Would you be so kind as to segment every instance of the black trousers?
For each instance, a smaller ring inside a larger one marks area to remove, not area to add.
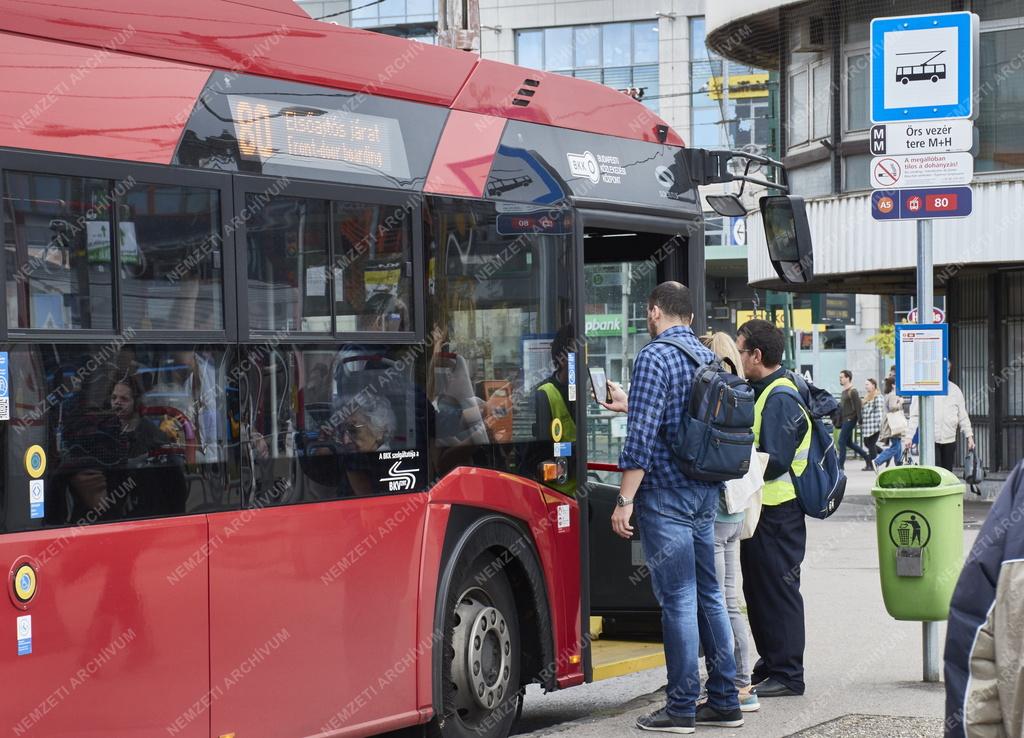
[[[800,568],[805,555],[806,533],[804,514],[795,499],[779,505],[762,507],[760,518],[752,538],[741,542],[741,562],[744,596],[747,603],[750,628],[760,658],[752,669],[752,684],[772,677],[798,693],[805,692],[803,658],[805,646],[805,629],[803,600],[800,591]]]
[[[881,431],[879,431],[871,435],[864,437],[864,446],[868,451],[872,462],[876,456],[880,453],[877,446],[877,441]]]
[[[934,444],[935,450],[935,464],[952,472],[955,461],[956,441],[946,444],[942,444],[938,443]]]

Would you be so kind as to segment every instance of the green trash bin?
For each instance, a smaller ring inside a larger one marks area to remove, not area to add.
[[[942,468],[926,466],[901,466],[887,469],[879,474],[872,492],[875,499],[880,578],[885,606],[890,615],[897,620],[936,621],[947,619],[951,597],[963,565],[963,483],[950,472]]]

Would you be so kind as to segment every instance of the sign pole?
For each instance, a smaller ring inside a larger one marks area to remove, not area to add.
[[[917,268],[918,324],[930,324],[932,320],[933,286],[932,220],[928,219],[920,219],[917,223]],[[921,466],[934,465],[935,459],[933,409],[933,398],[929,396],[919,396],[918,447]],[[923,644],[923,682],[938,682],[940,669],[938,623],[933,621],[922,622]]]

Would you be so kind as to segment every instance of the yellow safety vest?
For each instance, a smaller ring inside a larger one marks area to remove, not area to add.
[[[762,505],[775,506],[796,498],[795,488],[789,476],[784,474],[777,479],[765,481],[762,493]],[[755,415],[753,428],[755,447],[760,446],[760,437],[763,409],[769,395],[777,386],[788,386],[798,391],[796,384],[786,377],[780,377],[774,381],[761,393],[755,404]],[[801,407],[807,421],[808,428],[797,448],[790,468],[793,475],[800,476],[806,468],[808,461],[808,456],[812,435],[812,427],[810,418],[805,410]]]
[[[576,442],[576,427],[573,417],[558,388],[551,382],[546,382],[538,388],[546,395],[551,412],[552,420],[557,419],[561,422],[562,430],[561,442]],[[571,477],[565,482],[560,484],[556,482],[545,482],[545,484],[567,495],[574,495],[576,486],[575,479]]]

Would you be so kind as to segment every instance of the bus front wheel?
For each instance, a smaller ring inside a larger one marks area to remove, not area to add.
[[[442,666],[443,690],[443,710],[432,724],[431,734],[440,738],[505,738],[517,716],[519,705],[520,654],[521,644],[514,595],[496,557],[485,554],[466,566],[460,564],[452,579],[454,585],[444,610]]]

